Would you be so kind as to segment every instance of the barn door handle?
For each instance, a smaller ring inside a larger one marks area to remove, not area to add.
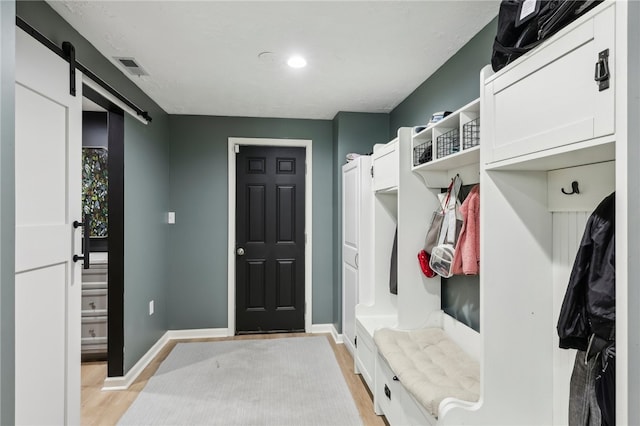
[[[237,248],[236,252],[238,256],[242,256],[246,253],[245,252],[244,248],[240,247],[238,248]]]
[[[83,227],[83,237],[84,245],[83,256],[75,255],[73,257],[73,261],[76,262],[79,260],[83,260],[83,269],[90,269],[90,240],[91,218],[91,214],[84,214],[84,222],[74,221],[73,226],[74,228]]]

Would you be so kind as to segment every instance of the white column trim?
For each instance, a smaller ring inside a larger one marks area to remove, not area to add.
[[[236,199],[235,195],[236,177],[235,146],[249,145],[268,146],[304,147],[306,151],[305,158],[307,170],[305,178],[305,231],[307,238],[305,248],[305,302],[306,306],[305,319],[305,331],[310,332],[312,328],[312,293],[313,289],[312,280],[312,224],[312,201],[313,197],[312,190],[312,140],[289,139],[245,138],[229,137],[228,142],[228,325],[228,332],[230,336],[235,334],[235,225],[235,211]]]

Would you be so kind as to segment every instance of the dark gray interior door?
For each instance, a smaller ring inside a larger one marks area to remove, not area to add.
[[[236,333],[247,333],[290,331],[304,331],[305,293],[305,256],[305,148],[241,146],[236,158]]]

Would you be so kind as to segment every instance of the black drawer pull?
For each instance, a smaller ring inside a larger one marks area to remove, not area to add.
[[[391,399],[391,392],[387,385],[385,384],[384,388],[384,392],[386,396],[390,401]]]
[[[399,378],[398,377],[394,375],[392,379],[394,380],[392,381],[399,381]]]

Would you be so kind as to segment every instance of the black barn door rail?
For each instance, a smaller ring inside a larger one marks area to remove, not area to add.
[[[76,92],[75,81],[75,70],[77,69],[130,108],[135,111],[137,115],[151,123],[152,119],[148,112],[143,110],[79,62],[75,61],[75,47],[68,41],[63,42],[62,48],[58,46],[26,22],[20,17],[16,16],[16,25],[57,55],[69,63],[70,67],[70,94],[75,96]]]

